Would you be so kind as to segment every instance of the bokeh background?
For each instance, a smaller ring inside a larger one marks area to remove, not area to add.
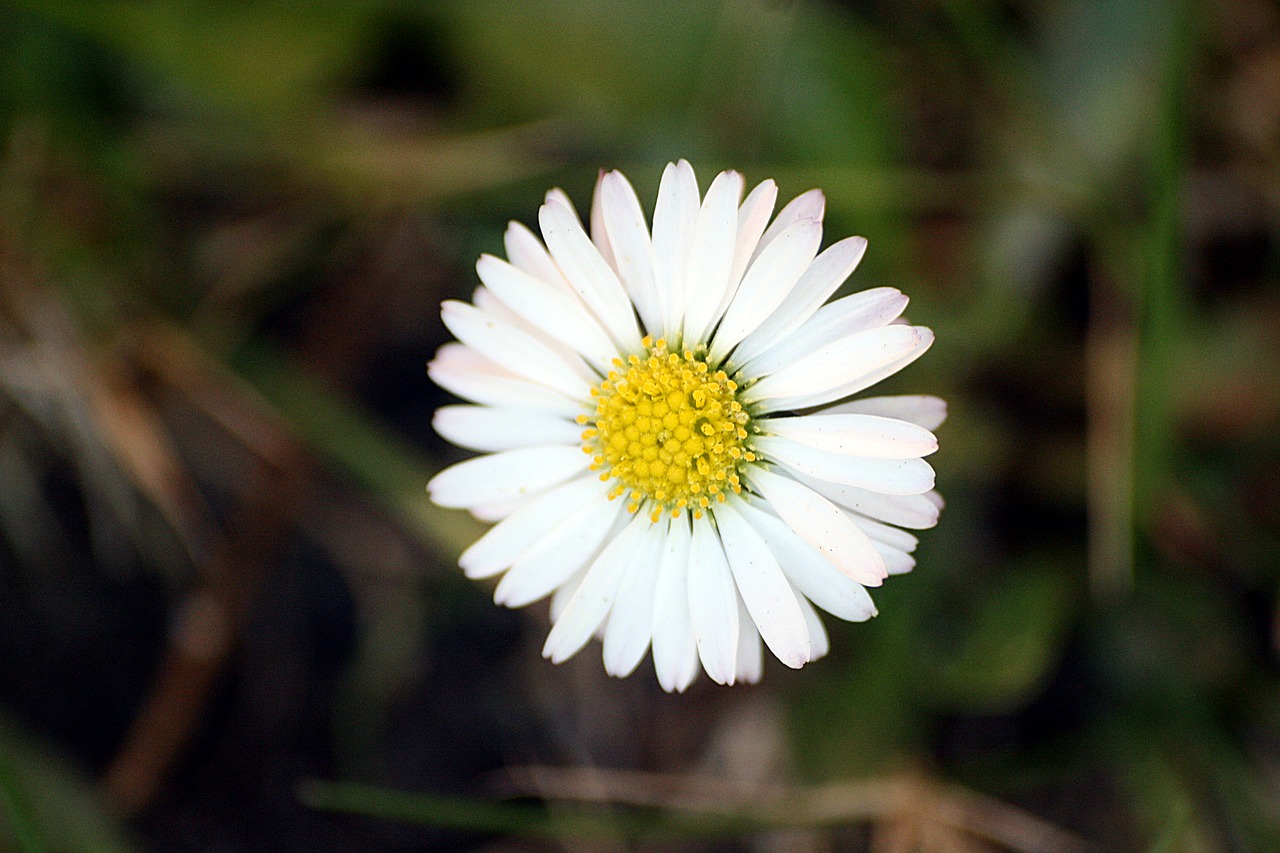
[[[1266,0],[552,0],[545,2],[12,0],[0,6],[0,851],[796,850],[801,851],[1280,851],[1280,7]],[[471,294],[477,254],[499,251],[508,219],[533,223],[544,190],[561,185],[584,210],[599,167],[623,168],[650,209],[664,163],[688,157],[704,184],[723,167],[778,181],[784,199],[816,186],[827,191],[827,241],[862,233],[871,250],[845,289],[895,285],[912,296],[909,318],[937,330],[935,349],[883,388],[943,395],[951,404],[935,463],[949,508],[920,544],[918,569],[875,592],[881,615],[865,625],[831,624],[832,654],[796,673],[770,661],[762,685],[662,694],[647,665],[625,682],[604,676],[595,646],[560,668],[540,658],[545,607],[508,612],[453,567],[480,524],[426,503],[425,481],[461,454],[431,433],[431,410],[447,400],[423,367],[445,336],[438,301]]]

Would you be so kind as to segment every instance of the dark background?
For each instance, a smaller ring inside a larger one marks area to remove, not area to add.
[[[1268,1],[1004,0],[401,2],[19,0],[0,6],[0,851],[794,850],[1063,850],[1252,851],[1280,849],[1280,684],[1277,680],[1280,474],[1280,9]],[[875,593],[881,616],[865,625],[830,624],[833,653],[796,674],[770,661],[762,685],[663,695],[646,664],[625,682],[604,676],[595,646],[558,669],[539,657],[546,609],[502,610],[453,566],[481,525],[426,503],[425,481],[461,454],[431,433],[430,411],[445,400],[423,368],[445,336],[438,301],[471,294],[477,254],[498,251],[508,219],[534,224],[543,191],[561,185],[584,211],[599,167],[623,168],[650,210],[663,164],[686,156],[704,185],[723,167],[778,181],[784,200],[816,185],[827,191],[827,241],[862,233],[871,249],[847,287],[899,286],[939,342],[883,391],[937,393],[951,403],[935,464],[948,505],[939,528],[923,533],[916,570]]]

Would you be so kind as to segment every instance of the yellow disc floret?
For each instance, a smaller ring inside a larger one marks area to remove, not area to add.
[[[582,432],[583,450],[593,456],[592,469],[600,471],[601,480],[617,479],[609,498],[628,495],[631,513],[649,505],[655,522],[666,509],[675,517],[687,508],[698,517],[713,502],[724,501],[726,492],[741,492],[738,465],[756,459],[746,444],[749,417],[736,398],[737,385],[722,371],[713,371],[691,351],[669,352],[665,341],[646,337],[643,342],[647,355],[614,360],[615,369],[591,392],[596,402],[594,416],[581,415],[578,422],[592,427]]]

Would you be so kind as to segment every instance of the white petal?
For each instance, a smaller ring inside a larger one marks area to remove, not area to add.
[[[544,202],[548,203],[553,202],[560,204],[565,208],[581,223],[581,219],[572,201],[565,191],[558,187],[553,187],[544,194]]]
[[[761,237],[753,257],[758,257],[769,244],[794,223],[802,219],[822,220],[825,212],[825,197],[821,190],[813,189],[799,195],[785,206]]]
[[[596,365],[608,365],[618,353],[607,334],[576,297],[495,257],[485,254],[477,262],[476,267],[479,277],[498,299],[533,326],[585,356]]]
[[[738,601],[740,632],[735,667],[735,676],[737,681],[750,684],[758,683],[762,675],[763,667],[763,651],[760,633],[752,622],[750,615],[740,595]]]
[[[795,330],[814,313],[849,276],[862,258],[867,244],[863,237],[851,237],[836,243],[818,255],[796,284],[788,298],[742,342],[735,353],[737,363],[742,364],[762,353]],[[877,288],[863,293],[893,292],[892,288]]]
[[[528,502],[527,498],[507,501],[501,501],[494,503],[488,503],[467,507],[467,511],[477,520],[488,523],[495,523],[503,520]]]
[[[446,343],[437,352],[436,356],[428,365],[428,374],[436,384],[459,397],[481,404],[535,409],[573,418],[585,408],[583,403],[572,399],[541,384],[519,377],[487,359],[479,353],[460,343]]]
[[[777,559],[788,579],[801,593],[822,609],[846,621],[863,621],[875,615],[877,611],[865,587],[841,571],[815,548],[806,542],[778,517],[748,504],[743,514],[762,536]]]
[[[549,610],[550,621],[553,625],[558,622],[568,604],[586,576],[591,564],[589,564],[576,571],[566,582],[556,589],[551,598]]]
[[[727,557],[739,592],[765,643],[777,658],[789,667],[798,668],[810,659],[810,641],[803,617],[791,587],[772,553],[758,533],[744,520],[731,503],[716,504],[713,510]]]
[[[479,451],[497,451],[539,445],[566,444],[580,444],[582,427],[571,420],[544,412],[521,408],[460,405],[450,405],[437,409],[433,417],[433,426],[438,433],[455,445]]]
[[[552,628],[543,647],[543,656],[558,664],[577,653],[591,637],[607,616],[616,597],[619,583],[634,559],[651,524],[647,516],[638,513],[618,537],[610,542],[594,561]]]
[[[856,486],[888,494],[905,495],[920,494],[934,487],[934,470],[922,459],[889,460],[847,456],[815,449],[780,436],[759,436],[752,439],[753,446],[767,457],[803,474],[832,482]]]
[[[589,504],[605,500],[607,487],[592,474],[563,484],[535,498],[517,509],[488,531],[462,553],[458,562],[468,577],[477,578],[492,576],[507,568],[563,520],[573,516]]]
[[[616,599],[609,615],[603,643],[603,660],[606,673],[616,677],[624,677],[632,673],[643,658],[652,638],[655,589],[659,565],[668,527],[666,518],[651,524],[635,549],[635,553],[618,589]]]
[[[815,548],[840,570],[854,580],[866,586],[880,586],[886,574],[883,562],[868,536],[838,507],[801,483],[757,466],[746,471],[750,483],[796,534]]]
[[[834,502],[861,515],[891,524],[914,529],[926,529],[937,525],[940,508],[929,496],[931,492],[915,495],[887,495],[862,488],[829,482],[797,473],[799,480]]]
[[[854,515],[854,521],[874,542],[886,545],[906,553],[911,553],[915,551],[919,542],[918,538],[905,530],[878,522],[871,519]]]
[[[615,255],[615,265],[625,288],[636,308],[647,331],[661,336],[662,319],[654,275],[654,251],[642,208],[632,186],[620,172],[614,171],[603,176],[599,185],[601,216]]]
[[[738,205],[743,186],[742,174],[730,171],[720,173],[709,187],[694,227],[685,280],[683,334],[687,346],[704,340],[718,318],[717,312],[728,287],[736,237]]]
[[[565,344],[561,338],[552,336],[545,328],[535,325],[527,318],[513,310],[496,296],[490,288],[482,284],[477,286],[473,294],[472,304],[486,315],[505,322],[528,335],[548,350],[586,382],[588,386],[593,385],[599,380],[600,372],[588,365],[581,353]]]
[[[847,455],[886,459],[918,458],[937,452],[937,440],[928,430],[906,421],[874,415],[852,414],[831,414],[825,412],[815,415],[761,419],[757,423],[764,432],[785,437],[817,449]]]
[[[919,331],[920,340],[917,346],[902,357],[880,368],[849,380],[843,384],[820,392],[790,397],[780,397],[767,401],[762,407],[762,411],[794,410],[827,404],[859,392],[898,372],[924,354],[932,345],[934,338],[932,331],[923,327],[913,327]]]
[[[617,346],[628,352],[638,350],[640,336],[631,304],[616,275],[584,233],[577,219],[564,205],[552,200],[540,207],[539,218],[543,235],[552,256],[577,294],[599,319]]]
[[[945,421],[947,414],[947,403],[934,395],[898,395],[866,398],[841,403],[824,411],[828,413],[861,413],[901,419],[918,425],[928,430],[934,431]]]
[[[687,519],[671,521],[656,580],[652,632],[652,648],[655,671],[659,682],[664,690],[682,692],[697,671],[697,647],[691,620],[687,581],[691,533]]]
[[[660,185],[653,218],[652,239],[655,263],[654,268],[655,283],[662,320],[662,336],[671,339],[679,332],[685,295],[685,277],[694,224],[697,220],[700,206],[700,196],[693,169],[686,160],[666,166]]]
[[[487,503],[501,502],[535,494],[567,480],[585,470],[591,459],[577,446],[542,446],[515,449],[484,455],[458,463],[443,470],[428,483],[428,491],[432,501],[441,506],[453,508],[464,508]]]
[[[737,598],[734,582],[721,541],[709,519],[694,519],[688,571],[688,596],[691,618],[700,658],[710,678],[720,684],[732,684],[735,676],[735,664],[739,630]]]
[[[500,319],[539,339],[541,343],[547,344],[546,336],[538,337],[541,333],[540,329],[524,317],[512,310],[495,295],[490,288],[480,284],[475,287],[471,299],[471,304],[486,314],[496,315]]]
[[[620,532],[621,528],[614,529],[625,511],[622,501],[609,501],[602,496],[563,520],[520,556],[502,578],[494,593],[495,602],[513,608],[525,606],[546,596],[561,586],[579,570],[586,567],[597,554],[611,532]]]
[[[815,661],[825,656],[829,651],[829,639],[821,619],[808,600],[798,594],[797,601],[803,614],[806,626],[810,636],[811,650],[810,661]]]
[[[752,258],[772,214],[776,200],[778,190],[774,180],[765,180],[752,189],[739,208],[737,235],[733,261],[730,276],[730,281],[734,288],[742,279]],[[720,306],[721,313],[728,308],[727,301]]]
[[[605,174],[604,170],[600,170],[593,192],[590,214],[590,238],[602,257],[608,265],[616,271],[618,267],[609,235],[605,226],[601,194],[603,181]]]
[[[512,220],[504,236],[504,244],[508,258],[512,265],[552,285],[567,294],[576,297],[573,290],[543,244],[534,233],[521,223]]]
[[[508,323],[469,304],[450,300],[443,303],[441,313],[445,324],[456,337],[489,360],[519,376],[544,385],[573,399],[584,399],[588,396],[589,386],[578,373],[545,346],[526,333]]]
[[[810,405],[839,398],[833,395],[849,385],[864,381],[870,375],[901,360],[926,345],[926,331],[915,327],[894,325],[861,332],[825,344],[816,351],[782,368],[746,389],[741,398],[744,403],[765,401],[769,411],[798,408],[796,401],[814,400]]]
[[[703,670],[700,659],[700,655],[695,638],[692,633],[692,625],[690,625],[690,641],[685,645],[680,663],[679,677],[676,683],[676,692],[683,692],[694,682]]]
[[[753,330],[783,302],[802,273],[812,261],[822,235],[821,223],[814,220],[801,220],[786,230],[752,263],[727,309],[714,337],[710,352],[712,361],[718,362],[738,343]]]
[[[898,575],[910,572],[915,567],[915,559],[909,554],[885,544],[873,540],[873,543],[884,560],[889,575]]]
[[[813,353],[833,341],[887,325],[901,314],[908,302],[907,296],[892,288],[879,288],[877,298],[867,298],[865,293],[856,294],[822,306],[796,330],[746,365],[749,371],[757,375],[769,374]]]

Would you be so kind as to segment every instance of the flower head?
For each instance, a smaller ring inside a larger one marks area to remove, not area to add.
[[[543,653],[558,664],[600,635],[607,672],[629,675],[651,647],[657,677],[665,690],[684,690],[702,668],[720,684],[760,678],[763,644],[786,665],[797,668],[827,652],[827,636],[814,606],[845,620],[863,621],[876,612],[866,588],[912,568],[915,537],[899,528],[930,528],[942,507],[926,457],[938,448],[932,432],[945,416],[944,402],[928,395],[847,399],[919,358],[932,342],[931,331],[897,321],[908,299],[887,286],[827,301],[858,264],[867,241],[852,236],[820,252],[824,198],[818,190],[802,194],[772,217],[778,188],[766,180],[743,198],[743,178],[732,170],[718,175],[701,198],[692,168],[684,161],[666,167],[650,229],[632,186],[619,171],[600,175],[587,233],[564,194],[553,189],[538,214],[543,241],[517,222],[506,233],[507,260],[482,255],[473,303],[445,302],[442,319],[459,342],[444,344],[428,369],[436,383],[473,404],[440,408],[433,423],[445,439],[485,454],[447,468],[428,484],[432,500],[497,524],[462,554],[460,564],[470,578],[501,576],[494,598],[513,608],[550,596],[553,622]]]

